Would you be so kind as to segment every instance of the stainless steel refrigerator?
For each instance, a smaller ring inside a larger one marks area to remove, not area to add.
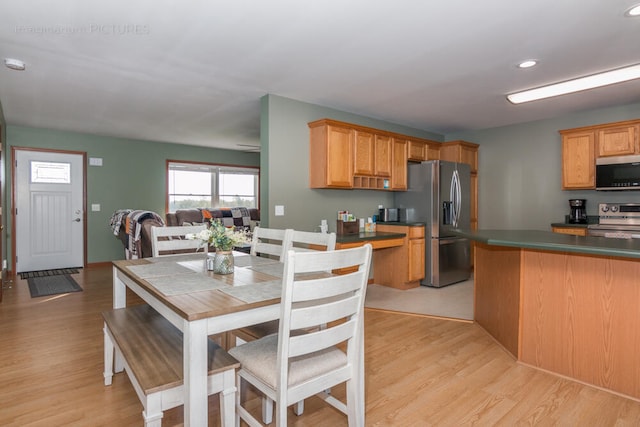
[[[470,276],[470,244],[468,239],[456,235],[450,230],[457,229],[470,230],[470,168],[467,164],[436,160],[419,163],[409,163],[408,168],[408,191],[394,193],[395,208],[405,208],[406,222],[424,222],[426,227],[425,277],[420,284],[435,287],[440,287],[467,280]]]

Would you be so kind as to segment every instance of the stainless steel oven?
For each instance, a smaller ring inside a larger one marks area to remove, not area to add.
[[[640,203],[600,203],[598,208],[599,220],[599,224],[590,224],[588,227],[588,235],[599,237],[632,239],[633,238],[640,238]]]

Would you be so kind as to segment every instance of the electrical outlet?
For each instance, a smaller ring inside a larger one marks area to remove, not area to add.
[[[285,214],[284,209],[284,205],[275,205],[275,216],[284,216]]]

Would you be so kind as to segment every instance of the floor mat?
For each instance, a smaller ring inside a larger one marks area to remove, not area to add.
[[[28,284],[31,295],[32,298],[73,292],[78,292],[83,290],[70,275],[52,275],[54,276],[34,277],[28,279]]]
[[[27,279],[35,277],[53,276],[58,275],[70,274],[74,274],[78,273],[78,268],[63,268],[61,269],[53,269],[36,271],[24,272],[18,273],[21,279]]]

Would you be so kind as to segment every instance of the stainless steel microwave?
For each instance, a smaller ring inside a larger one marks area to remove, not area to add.
[[[596,190],[640,190],[640,155],[632,155],[630,156],[624,156],[604,157],[596,159]]]

